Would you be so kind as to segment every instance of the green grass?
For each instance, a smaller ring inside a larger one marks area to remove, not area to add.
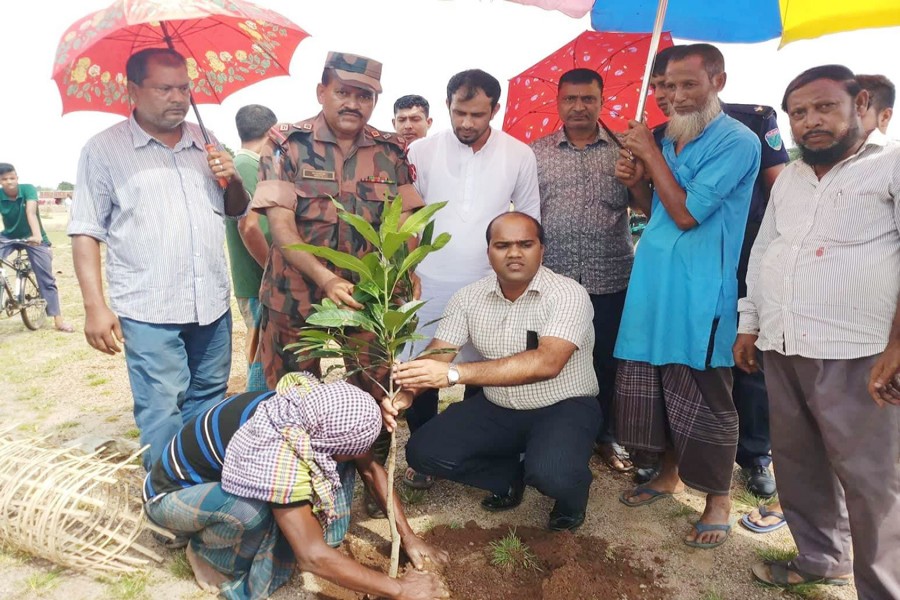
[[[687,505],[683,504],[679,504],[677,507],[669,512],[669,517],[673,519],[686,517],[698,514],[693,508]]]
[[[81,424],[77,421],[67,421],[57,425],[57,429],[62,431],[74,428],[79,426]]]
[[[405,485],[398,486],[398,495],[405,506],[412,506],[420,504],[424,502],[427,496],[427,490],[424,490],[411,488]]]
[[[458,521],[454,520],[449,523],[448,526],[451,530],[457,530],[462,529],[464,528],[464,524],[460,521]]]
[[[92,373],[91,373],[86,376],[88,386],[94,387],[103,385],[111,381],[109,377]]]
[[[756,553],[759,558],[764,561],[789,561],[794,559],[798,553],[795,548],[789,549],[774,547],[762,547],[755,550]]]
[[[33,574],[26,578],[25,583],[30,591],[39,595],[51,590],[59,584],[59,578],[63,569],[55,568],[49,571],[41,571]]]
[[[717,590],[713,589],[714,590],[708,590],[701,595],[700,600],[726,600],[724,596]]]
[[[37,433],[38,429],[37,424],[31,423],[29,424],[22,424],[17,427],[17,430],[25,433],[32,434]]]
[[[740,488],[733,493],[732,499],[736,509],[750,511],[762,505],[769,506],[779,501],[777,495],[767,499],[765,499],[755,495],[744,488]]]
[[[140,430],[137,428],[131,428],[124,432],[124,437],[131,439],[136,439],[140,437]]]
[[[530,570],[541,571],[538,560],[531,550],[516,534],[515,528],[511,528],[506,536],[489,544],[491,555],[490,561],[492,565],[517,570]]]
[[[117,577],[107,583],[109,594],[112,598],[119,600],[144,600],[149,598],[146,590],[150,575],[148,572],[136,572]]]
[[[192,569],[188,561],[184,550],[178,550],[172,554],[172,558],[168,565],[169,572],[178,579],[187,580],[192,580],[194,576]]]

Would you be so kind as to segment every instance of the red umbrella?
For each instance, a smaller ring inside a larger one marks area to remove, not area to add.
[[[557,91],[559,78],[567,71],[576,68],[587,68],[598,72],[604,80],[604,99],[601,115],[602,122],[613,131],[626,131],[627,120],[633,118],[638,101],[652,34],[633,34],[588,31],[510,80],[503,130],[528,144],[562,127],[557,110]],[[654,103],[649,103],[647,123],[650,128],[665,121],[665,117]],[[673,46],[670,33],[663,33],[659,48]]]
[[[58,86],[63,102],[63,114],[80,110],[92,110],[127,115],[131,112],[125,72],[126,60],[135,52],[145,48],[169,46],[186,57],[192,84],[192,103],[219,103],[230,94],[263,79],[287,74],[291,58],[298,44],[310,34],[281,15],[240,0],[119,0],[107,8],[82,18],[64,33],[57,49],[52,76]]]

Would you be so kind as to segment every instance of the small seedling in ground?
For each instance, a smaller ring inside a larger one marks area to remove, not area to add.
[[[708,590],[701,595],[701,600],[725,600],[724,596],[716,590]]]
[[[131,439],[136,439],[140,437],[140,430],[137,428],[132,428],[123,433],[124,437]]]
[[[464,524],[462,522],[458,521],[451,521],[448,526],[451,530],[455,530],[462,529],[464,528]]]
[[[519,570],[530,570],[541,571],[537,558],[530,549],[516,534],[516,530],[512,527],[507,535],[499,540],[490,543],[492,565]]]

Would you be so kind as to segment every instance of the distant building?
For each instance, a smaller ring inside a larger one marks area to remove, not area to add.
[[[67,204],[65,200],[71,200],[75,191],[69,190],[42,190],[38,192],[39,196],[39,204],[44,205],[60,205]]]

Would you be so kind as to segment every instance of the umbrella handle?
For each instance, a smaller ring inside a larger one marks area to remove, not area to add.
[[[643,121],[644,117],[644,109],[653,65],[658,48],[667,9],[668,0],[658,0],[657,12],[649,48],[645,71],[638,100],[635,121]]]
[[[222,189],[226,189],[228,184],[228,180],[223,177],[218,177],[217,180],[219,185]],[[217,150],[215,144],[209,143],[205,147],[208,153]]]

